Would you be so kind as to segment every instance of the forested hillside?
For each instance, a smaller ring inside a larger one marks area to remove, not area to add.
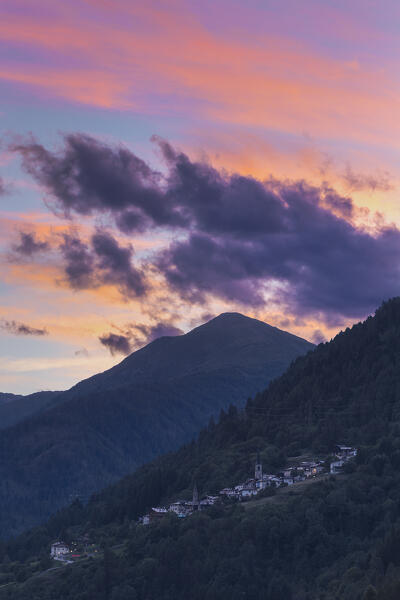
[[[202,431],[196,441],[145,466],[92,498],[86,507],[77,503],[55,515],[48,523],[3,546],[3,578],[14,569],[19,583],[0,589],[0,598],[67,599],[88,600],[92,598],[154,600],[238,600],[243,597],[253,600],[374,600],[396,600],[400,594],[400,297],[387,302],[371,317],[305,356],[298,358],[286,373],[248,403],[242,412],[232,407]],[[267,502],[264,507],[243,511],[243,505],[216,507],[179,521],[174,515],[146,528],[135,521],[151,506],[190,495],[194,480],[201,492],[213,492],[250,476],[258,450],[266,470],[284,466],[287,457],[310,451],[327,456],[337,442],[355,445],[359,449],[356,461],[348,464],[345,475],[312,484],[301,496],[287,494],[281,502]],[[34,556],[46,558],[51,540],[61,536],[67,540],[86,533],[104,548],[100,558],[71,566],[47,576],[30,578],[36,567],[28,560]]]
[[[0,536],[4,538],[44,520],[59,507],[69,503],[72,497],[78,496],[85,500],[93,492],[116,480],[145,462],[190,440],[210,419],[232,403],[243,406],[249,396],[264,388],[268,382],[282,372],[293,359],[314,347],[309,342],[257,320],[235,313],[226,313],[184,335],[160,338],[128,357],[112,369],[81,382],[70,390],[57,395],[53,406],[41,411],[0,433]],[[25,402],[21,399],[12,402]]]

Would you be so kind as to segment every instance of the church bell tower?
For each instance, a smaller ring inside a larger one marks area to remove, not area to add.
[[[258,480],[262,480],[263,475],[262,471],[262,467],[259,450],[257,453],[257,457],[255,467],[255,480],[258,481]]]
[[[197,486],[195,481],[193,489],[193,494],[192,505],[193,511],[197,511],[200,510],[199,497]]]

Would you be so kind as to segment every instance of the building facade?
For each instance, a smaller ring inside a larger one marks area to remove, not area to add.
[[[52,544],[50,553],[51,557],[57,559],[69,553],[69,547],[63,542],[59,541]]]

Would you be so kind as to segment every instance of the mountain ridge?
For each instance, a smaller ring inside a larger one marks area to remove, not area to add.
[[[176,336],[163,336],[151,342],[128,356],[119,363],[102,373],[94,375],[78,383],[71,388],[69,392],[81,391],[89,382],[107,380],[109,376],[118,373],[126,374],[127,368],[128,370],[134,360],[145,359],[149,353],[159,352],[164,353],[166,345],[170,345],[172,351],[178,346],[186,342],[190,343],[193,339],[204,337],[204,333],[211,330],[219,336],[222,325],[226,337],[226,324],[230,325],[241,324],[252,325],[252,336],[260,327],[275,337],[282,337],[289,341],[294,345],[299,344],[304,347],[304,343],[308,344],[311,350],[314,346],[312,343],[288,332],[279,329],[259,320],[248,317],[239,313],[223,313],[216,317],[184,334]],[[168,379],[172,377],[171,368],[177,366],[177,362],[175,358],[169,361],[165,370],[168,375]],[[187,358],[186,348],[180,355],[179,369],[182,370],[183,363]],[[151,379],[152,371],[148,371],[146,375],[146,380]],[[277,350],[271,348],[275,355],[273,361],[277,361],[276,354]],[[193,361],[193,348],[190,348],[191,351],[190,360]],[[204,355],[199,359],[202,365],[204,364]],[[240,348],[243,347],[242,340],[235,340],[240,343]],[[260,335],[260,340],[266,341],[264,337]],[[226,345],[226,340],[222,339],[223,345]],[[136,371],[136,375],[141,375],[141,373]],[[221,345],[221,339],[218,344]],[[141,366],[143,369],[143,360]],[[210,351],[209,347],[206,351]]]
[[[56,394],[45,408],[0,433],[0,530],[4,536],[15,533],[44,519],[55,509],[66,503],[74,495],[85,497],[131,471],[151,458],[176,448],[188,441],[213,417],[232,403],[242,407],[247,398],[263,388],[299,355],[313,348],[310,343],[257,320],[239,315],[224,315],[182,336],[161,338],[140,349],[109,370],[82,381],[67,391]]]

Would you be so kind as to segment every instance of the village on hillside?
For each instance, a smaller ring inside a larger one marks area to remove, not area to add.
[[[153,507],[150,512],[139,518],[138,522],[144,525],[148,525],[155,522],[169,514],[173,513],[179,518],[185,518],[196,512],[227,500],[236,501],[246,501],[256,496],[268,488],[279,488],[293,485],[311,478],[315,478],[328,473],[335,475],[341,472],[345,463],[357,455],[357,449],[351,446],[339,445],[334,448],[333,460],[329,461],[313,459],[300,462],[287,467],[282,471],[275,474],[269,474],[263,473],[263,466],[258,452],[253,477],[230,488],[223,488],[218,495],[207,495],[200,498],[196,484],[194,485],[192,500],[176,500],[167,507]],[[61,541],[55,541],[51,546],[50,554],[52,559],[67,563],[74,562],[82,556],[97,552],[95,545],[90,545],[87,538],[80,539],[68,545]],[[83,546],[85,550],[81,553],[77,552],[77,546]]]
[[[268,488],[278,488],[293,485],[304,480],[317,477],[325,473],[336,474],[341,473],[344,463],[357,455],[357,448],[343,445],[337,445],[334,452],[334,460],[329,463],[319,460],[302,461],[297,465],[288,466],[281,472],[274,474],[263,474],[263,468],[259,453],[257,455],[255,466],[254,477],[233,487],[220,490],[218,495],[207,495],[200,500],[196,484],[194,486],[192,500],[176,500],[167,507],[153,507],[149,513],[143,516],[139,520],[143,525],[147,525],[163,517],[168,513],[174,513],[181,518],[187,517],[196,511],[201,510],[220,502],[224,499],[230,499],[240,501],[247,500],[257,495]]]

